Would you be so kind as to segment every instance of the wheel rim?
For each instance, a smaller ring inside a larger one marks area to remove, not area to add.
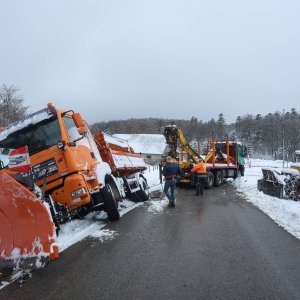
[[[111,188],[110,184],[107,184],[109,192],[111,193],[113,200],[117,207],[117,202],[116,197],[114,193],[112,188]]]
[[[217,175],[218,184],[221,185],[223,180],[223,177],[221,172],[218,172]]]
[[[209,173],[207,177],[208,179],[208,185],[211,186],[213,185],[213,174],[211,173]]]
[[[149,190],[146,183],[144,179],[142,177],[142,182],[141,186],[146,195],[149,197]]]

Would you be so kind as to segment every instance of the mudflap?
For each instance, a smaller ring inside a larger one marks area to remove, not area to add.
[[[58,247],[56,244],[56,236],[55,227],[49,212],[43,202],[26,188],[10,176],[4,173],[0,173],[0,268],[15,267],[37,268],[42,266],[51,260],[58,258]]]

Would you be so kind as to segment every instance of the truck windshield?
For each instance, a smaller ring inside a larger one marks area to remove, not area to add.
[[[27,145],[29,150],[29,154],[32,155],[50,147],[57,144],[61,139],[60,127],[58,123],[57,116],[44,120],[36,124],[31,124],[28,126],[12,133],[5,139],[0,142],[0,146],[1,152],[0,159],[5,167],[8,162],[7,158],[10,150],[19,148],[23,146]]]

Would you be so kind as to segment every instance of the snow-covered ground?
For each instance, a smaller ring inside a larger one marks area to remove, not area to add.
[[[288,199],[281,199],[267,195],[257,190],[257,180],[262,178],[262,174],[261,167],[268,167],[282,169],[282,161],[261,160],[257,159],[252,159],[250,166],[252,167],[246,166],[245,176],[238,179],[232,183],[236,186],[238,192],[242,193],[248,201],[252,203],[264,212],[280,226],[282,227],[297,238],[300,239],[300,202],[296,202]]]

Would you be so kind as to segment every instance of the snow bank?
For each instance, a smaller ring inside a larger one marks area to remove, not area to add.
[[[159,167],[157,166],[150,166],[150,164],[145,172],[144,170],[144,176],[146,177],[150,192],[157,190],[160,190],[162,185],[160,184],[159,171]]]
[[[61,226],[61,230],[59,234],[57,243],[59,248],[59,251],[62,252],[71,246],[89,236],[96,237],[103,237],[107,236],[107,230],[103,229],[107,224],[106,220],[107,216],[106,212],[100,211],[102,212],[93,212],[89,214],[84,218],[80,220],[73,220]],[[127,200],[123,200],[120,204],[119,212],[121,217],[133,209],[141,205],[141,203],[137,203]],[[115,234],[111,235],[115,237]]]
[[[245,176],[238,179],[232,183],[236,186],[238,192],[242,193],[248,201],[252,203],[264,212],[280,226],[282,227],[297,238],[300,239],[300,202],[295,202],[291,200],[285,199],[281,199],[267,195],[257,190],[257,180],[262,178],[262,174],[261,167],[282,168],[282,161],[258,160],[252,160],[251,164],[252,168],[246,167],[245,172]]]

